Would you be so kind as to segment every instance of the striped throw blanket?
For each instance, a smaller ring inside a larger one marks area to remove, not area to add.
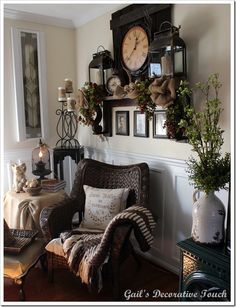
[[[153,237],[152,233],[156,223],[155,223],[151,212],[146,208],[138,206],[131,206],[115,216],[108,225],[104,233],[82,233],[78,230],[73,230],[69,232],[64,232],[61,234],[61,238],[63,245],[63,249],[65,253],[70,269],[76,276],[80,276],[82,282],[90,286],[96,286],[99,292],[102,287],[102,277],[101,273],[103,265],[109,260],[109,253],[111,245],[112,236],[117,226],[124,224],[130,224],[133,228],[135,237],[139,244],[140,249],[145,252],[145,251],[149,250],[153,242]]]

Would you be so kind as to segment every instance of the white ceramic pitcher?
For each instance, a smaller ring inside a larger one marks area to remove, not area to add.
[[[204,195],[197,199],[197,195],[200,191],[196,189],[193,193],[192,227],[192,231],[191,234],[192,238],[195,242],[214,245],[218,245],[223,243],[225,230],[224,229],[225,212],[225,208],[222,202],[213,192],[208,192],[210,193]]]

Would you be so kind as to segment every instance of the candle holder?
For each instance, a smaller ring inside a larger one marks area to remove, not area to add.
[[[35,176],[39,176],[40,177],[36,179],[41,182],[41,180],[45,179],[45,176],[49,175],[51,173],[50,166],[50,153],[48,149],[47,150],[47,145],[42,143],[41,139],[40,138],[38,147],[34,148],[32,152],[32,172]]]
[[[61,103],[61,107],[56,110],[56,115],[59,116],[56,128],[56,132],[59,137],[58,141],[56,143],[56,147],[67,148],[79,148],[80,145],[77,139],[75,139],[78,127],[77,124],[77,117],[75,111],[76,100],[70,96],[73,91],[72,81],[69,79],[65,79],[65,87],[58,87],[58,102]]]

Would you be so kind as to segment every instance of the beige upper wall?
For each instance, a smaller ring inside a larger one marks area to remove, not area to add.
[[[15,26],[43,31],[45,33],[46,45],[47,80],[48,91],[49,139],[45,141],[53,148],[57,140],[56,131],[57,116],[54,114],[58,106],[57,97],[57,87],[63,84],[64,78],[71,77],[74,81],[75,87],[81,87],[88,78],[88,65],[92,58],[92,54],[96,51],[98,46],[102,45],[107,49],[112,51],[113,42],[110,27],[111,12],[82,26],[75,30],[20,21],[5,19],[4,40],[4,61],[5,65],[4,74],[4,149],[31,148],[36,145],[36,141],[28,141],[20,143],[16,141],[16,118],[13,92],[13,75],[10,27]],[[181,26],[181,37],[185,40],[187,47],[188,71],[188,78],[191,84],[206,79],[211,72],[219,72],[223,85],[220,92],[223,104],[224,110],[220,120],[222,127],[225,131],[224,137],[225,141],[223,151],[230,151],[230,5],[222,4],[175,4],[173,8],[173,23]],[[99,137],[92,135],[91,128],[79,126],[78,139],[82,145],[104,149],[108,148],[130,152],[155,155],[186,160],[191,152],[191,148],[188,144],[178,143],[172,140],[152,139],[152,123],[150,123],[150,138],[141,138],[133,137],[133,108],[122,108],[130,111],[130,137],[114,135],[115,119],[114,112],[118,109],[113,109],[113,136],[102,142]],[[196,105],[201,103],[195,100]]]
[[[65,78],[72,78],[74,81],[74,85],[76,85],[76,71],[75,34],[75,30],[60,27],[50,26],[29,22],[9,19],[5,19],[4,22],[4,120],[4,149],[7,150],[22,148],[32,148],[37,146],[38,140],[29,140],[22,142],[17,142],[16,111],[14,97],[13,70],[11,35],[11,27],[17,27],[27,29],[42,31],[45,35],[46,57],[47,83],[48,108],[49,130],[49,138],[45,141],[50,147],[54,147],[58,138],[56,134],[56,126],[58,118],[55,113],[57,108],[60,106],[57,100],[57,89],[59,86],[63,86]]]
[[[220,91],[220,98],[222,99],[224,111],[220,119],[221,127],[225,130],[224,139],[223,151],[230,151],[230,48],[230,4],[175,4],[173,7],[173,24],[181,27],[180,35],[184,39],[187,46],[187,54],[188,76],[191,86],[196,82],[206,80],[210,73],[219,72],[223,85]],[[114,108],[113,113],[113,136],[102,143],[99,137],[92,135],[91,128],[80,126],[78,137],[81,144],[101,149],[112,148],[110,149],[137,153],[155,155],[172,158],[183,159],[187,159],[191,153],[191,149],[190,145],[176,142],[172,140],[152,139],[152,123],[150,123],[150,134],[149,138],[141,138],[133,137],[133,112],[134,108]],[[88,78],[88,65],[91,60],[92,53],[96,52],[97,46],[101,44],[108,50],[112,50],[112,34],[110,30],[110,25],[111,13],[109,13],[81,27],[76,30],[77,66],[77,71],[78,87],[81,87]],[[130,110],[130,136],[118,136],[114,135],[115,119],[114,111],[119,109]],[[200,101],[193,102],[199,105]]]

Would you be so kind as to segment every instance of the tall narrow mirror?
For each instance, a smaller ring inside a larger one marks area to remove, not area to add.
[[[19,142],[27,139],[40,138],[46,138],[48,122],[47,119],[46,71],[44,43],[44,37],[43,32],[27,30],[16,28],[12,28],[14,68],[15,90],[16,108],[18,129],[17,134]]]

